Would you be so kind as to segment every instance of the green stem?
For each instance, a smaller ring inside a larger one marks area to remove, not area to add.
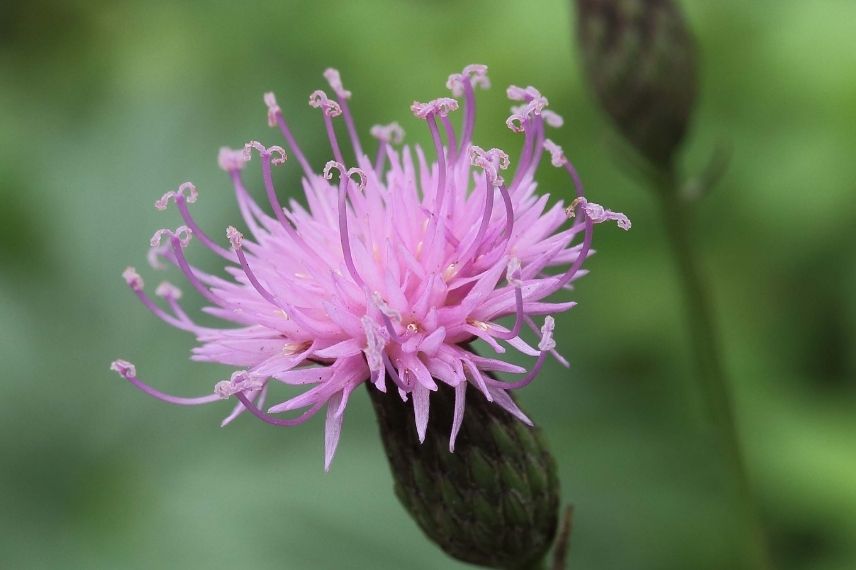
[[[738,487],[738,495],[747,532],[747,568],[771,569],[763,528],[760,522],[753,491],[749,480],[734,414],[732,400],[722,361],[714,319],[691,241],[692,203],[682,198],[675,174],[670,174],[663,182],[659,196],[665,225],[674,259],[683,287],[693,353],[703,395],[712,421]]]

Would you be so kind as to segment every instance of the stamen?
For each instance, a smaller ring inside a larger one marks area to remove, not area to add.
[[[584,216],[584,235],[582,244],[575,260],[564,274],[558,278],[554,284],[545,292],[545,296],[554,293],[570,282],[579,270],[590,252],[593,233],[593,222],[588,216]],[[576,197],[575,201],[585,199],[585,194],[582,182],[573,164],[562,154],[563,160],[557,160],[554,162],[560,162],[571,177]],[[573,207],[569,211],[574,212]]]
[[[512,106],[511,110],[511,114],[506,121],[506,125],[514,132],[518,133],[526,131],[526,125],[531,123],[534,118],[541,118],[546,120],[545,112],[550,118],[550,126],[560,126],[563,122],[560,116],[553,112],[545,109],[547,102],[546,98],[540,97],[539,99],[535,99],[523,105],[516,106]]]
[[[548,315],[545,318],[544,324],[541,330],[542,336],[541,340],[539,342],[538,347],[539,351],[544,352],[555,349],[556,343],[553,339],[552,334],[555,328],[555,322],[553,317]]]
[[[466,66],[460,74],[451,74],[447,79],[446,87],[451,90],[454,97],[460,97],[464,95],[466,82],[469,82],[472,87],[478,86],[487,89],[491,86],[487,74],[488,66],[480,64],[471,64]]]
[[[175,258],[175,262],[184,273],[191,285],[206,299],[213,304],[223,306],[228,306],[228,304],[210,291],[197,277],[188,263],[183,253],[183,248],[187,247],[191,238],[191,231],[185,226],[181,226],[174,231],[167,229],[161,229],[155,232],[149,244],[154,248],[158,248],[163,237],[168,236],[170,245]]]
[[[187,247],[193,234],[187,226],[179,226],[175,231],[165,228],[160,229],[155,232],[150,240],[150,246],[153,248],[159,248],[163,238],[165,236],[172,238],[177,237],[182,248]]]
[[[226,234],[237,257],[242,269],[253,287],[267,301],[280,309],[284,308],[274,295],[269,292],[258,280],[254,273],[249,266],[248,262],[242,248],[243,235],[232,225],[227,228]]]
[[[478,146],[474,145],[470,147],[470,161],[472,165],[483,169],[490,185],[497,187],[504,184],[504,179],[498,174],[500,169],[508,169],[510,162],[508,155],[500,149],[494,148],[487,151]]]
[[[253,140],[245,144],[243,153],[245,161],[250,161],[252,156],[251,150],[253,149],[257,150],[262,158],[270,158],[272,164],[277,166],[285,163],[287,159],[287,154],[283,148],[275,145],[270,147],[266,147],[256,140]],[[274,154],[280,155],[276,157],[271,156]]]
[[[388,318],[393,319],[398,322],[401,322],[402,317],[400,312],[386,302],[378,291],[374,291],[372,294],[372,300],[373,302],[381,313]]]
[[[512,114],[507,118],[506,125],[515,133],[525,132],[524,144],[517,170],[511,185],[510,191],[513,192],[527,176],[531,175],[539,162],[542,151],[541,144],[543,137],[543,126],[544,120],[542,114],[549,101],[540,94],[538,90],[530,86],[524,89],[516,86],[510,86],[507,91],[508,97],[513,100],[525,101],[524,105],[512,106]],[[550,120],[555,123],[555,119],[560,117],[554,114]]]
[[[444,148],[440,139],[439,131],[433,115],[428,116],[427,121],[434,145],[437,157],[438,175],[438,181],[435,195],[434,214],[437,215],[432,219],[437,220],[440,214],[445,195],[446,177],[446,165]]]
[[[411,110],[417,118],[425,119],[434,115],[446,116],[451,112],[457,110],[459,106],[458,102],[454,99],[445,97],[441,97],[428,102],[422,102],[414,101],[411,106]]]
[[[507,383],[494,380],[489,380],[490,385],[500,387],[505,390],[509,390],[522,388],[528,385],[537,377],[541,370],[549,352],[555,348],[556,344],[552,337],[552,334],[555,326],[553,316],[546,316],[544,325],[541,330],[542,336],[538,344],[539,354],[535,363],[524,378],[516,382]]]
[[[382,356],[387,374],[393,381],[399,389],[403,401],[407,401],[406,393],[402,391],[406,388],[401,378],[401,374],[394,366],[385,351]]]
[[[329,99],[324,91],[320,90],[315,90],[309,97],[309,105],[314,108],[321,108],[325,116],[334,117],[341,115],[342,111],[339,104]]]
[[[555,348],[554,348],[549,351],[556,361],[566,368],[570,368],[570,364],[567,359],[562,356]],[[531,317],[527,316],[525,320],[527,324],[531,331],[537,334],[539,330],[533,319]]]
[[[508,340],[518,336],[522,327],[524,319],[522,287],[523,283],[521,279],[521,267],[520,260],[515,257],[510,258],[507,268],[506,277],[509,284],[514,288],[516,313],[514,325],[508,332],[496,331],[493,336],[504,340]]]
[[[227,238],[230,242],[233,249],[240,249],[242,246],[243,234],[236,229],[236,228],[232,226],[228,226],[226,232]]]
[[[443,123],[447,139],[447,146],[449,154],[449,159],[453,166],[456,161],[456,153],[457,143],[454,129],[448,117],[449,116],[441,116],[441,122]]]
[[[461,74],[454,74],[450,75],[446,85],[455,97],[464,96],[465,101],[462,134],[458,153],[462,153],[466,146],[470,144],[475,123],[476,111],[474,87],[479,86],[485,89],[490,88],[490,82],[487,76],[487,66],[476,64],[465,66]]]
[[[166,210],[170,198],[174,201],[184,221],[196,237],[211,251],[229,261],[234,261],[234,257],[226,250],[216,243],[200,228],[191,215],[187,207],[187,203],[194,203],[198,197],[198,189],[190,182],[185,182],[179,187],[177,191],[170,191],[164,194],[159,200],[155,202],[155,207],[159,210]]]
[[[145,292],[143,288],[143,280],[137,273],[133,267],[128,267],[123,273],[124,279],[137,297],[149,311],[169,325],[184,331],[194,332],[198,332],[199,328],[178,308],[176,301],[181,295],[180,291],[175,287],[175,293],[169,296],[164,295],[163,287],[167,284],[162,283],[157,289],[156,294],[166,298],[178,318],[169,314],[154,302]]]
[[[411,110],[417,118],[421,118],[427,121],[437,156],[438,174],[438,185],[435,197],[435,214],[439,216],[444,199],[446,180],[446,165],[444,148],[440,139],[439,131],[436,123],[435,116],[446,117],[450,112],[458,109],[458,102],[452,98],[443,97],[425,103],[414,101],[411,106]]]
[[[259,419],[271,425],[282,427],[292,427],[304,423],[317,413],[323,406],[323,402],[315,404],[305,412],[296,418],[291,419],[277,418],[258,408],[250,399],[245,396],[243,392],[236,392],[235,396],[244,406],[247,410]]]
[[[215,386],[214,391],[217,396],[221,399],[226,399],[240,392],[260,390],[265,384],[262,379],[252,376],[245,370],[239,370],[231,374],[230,380],[218,382]]]
[[[403,140],[405,132],[397,122],[393,122],[387,125],[374,125],[370,131],[371,135],[380,141],[377,154],[375,161],[375,171],[379,176],[382,171],[388,145],[393,144],[400,144]]]
[[[329,99],[324,91],[320,90],[316,90],[309,96],[309,105],[314,108],[318,108],[322,109],[326,129],[335,160],[344,165],[344,159],[338,143],[332,121],[332,118],[342,114],[342,109],[339,104]]]
[[[282,115],[281,109],[276,100],[274,92],[266,92],[263,96],[264,102],[268,108],[268,124],[271,128],[277,125],[277,117]]]
[[[393,122],[385,125],[375,125],[371,127],[370,132],[371,136],[384,143],[397,145],[402,143],[405,135],[405,132],[398,122]]]
[[[338,102],[341,108],[343,116],[357,160],[364,154],[359,139],[352,115],[347,104],[347,99],[351,98],[351,92],[344,89],[341,80],[340,74],[337,69],[329,68],[324,72],[324,76],[327,80],[332,90],[336,93]]]
[[[275,146],[266,148],[256,141],[251,141],[245,145],[245,156],[250,156],[251,150],[254,148],[259,151],[262,161],[262,169],[265,188],[269,203],[278,221],[289,236],[297,243],[310,252],[315,253],[306,243],[286,217],[277,196],[272,177],[271,164],[282,164],[285,160],[286,156],[282,148]],[[271,153],[280,153],[280,159],[271,159]]]
[[[155,202],[155,208],[161,211],[165,210],[167,208],[169,200],[171,199],[177,203],[179,198],[185,199],[187,203],[194,203],[198,197],[198,189],[190,182],[185,182],[179,186],[178,191],[167,191],[160,199]]]
[[[545,139],[543,145],[544,149],[550,153],[551,157],[551,164],[556,167],[562,167],[567,163],[567,159],[564,154],[563,149],[556,143],[549,139]]]
[[[484,169],[485,183],[485,201],[481,221],[474,237],[467,247],[458,258],[458,263],[464,266],[475,257],[479,249],[483,244],[482,242],[488,226],[493,209],[494,193],[494,181],[491,180],[491,176],[496,177],[495,168],[492,162],[477,153],[481,151],[480,147],[473,146],[471,149],[471,163],[475,166],[479,166]]]
[[[155,292],[156,296],[169,300],[179,300],[182,296],[182,290],[168,282],[164,281],[159,284]]]
[[[350,99],[352,93],[349,91],[344,89],[339,71],[333,68],[328,68],[323,73],[324,78],[327,80],[331,88],[337,96],[342,99]]]
[[[575,211],[577,207],[581,208],[592,223],[600,223],[611,220],[616,222],[619,227],[627,232],[631,227],[631,223],[627,216],[622,213],[609,210],[598,204],[592,202],[588,202],[585,198],[576,198],[566,209],[566,214],[569,219],[575,218]]]
[[[353,168],[346,170],[343,164],[335,161],[328,161],[324,168],[323,175],[326,180],[332,180],[332,170],[338,170],[340,175],[338,205],[338,217],[340,238],[345,264],[351,276],[358,286],[363,287],[364,283],[355,266],[351,249],[347,218],[347,205],[346,201],[348,181],[352,175],[360,176],[359,188],[362,192],[366,183],[366,175],[361,169]]]
[[[507,266],[506,279],[510,285],[517,288],[522,287],[521,272],[521,263],[519,259],[515,257],[511,257]]]
[[[264,387],[264,382],[252,376],[246,371],[241,370],[233,373],[230,380],[219,382],[215,388],[216,398],[226,398],[235,396],[248,411],[258,418],[267,423],[278,426],[295,426],[303,423],[313,416],[322,407],[323,402],[316,403],[299,417],[292,419],[277,418],[260,409],[244,393],[256,391]]]
[[[302,168],[307,179],[311,179],[313,172],[289,128],[272,92],[264,93],[264,101],[268,108],[268,122],[270,126],[278,125],[283,136]]]
[[[509,194],[504,185],[504,179],[498,174],[498,170],[508,168],[510,164],[509,156],[501,149],[493,148],[487,151],[475,145],[470,147],[471,164],[484,169],[486,184],[490,189],[486,188],[486,198],[481,223],[474,240],[460,257],[462,263],[475,259],[480,248],[489,223],[493,208],[493,198],[492,187],[498,188],[502,197],[506,211],[506,226],[503,233],[506,241],[510,238],[513,227],[514,217],[513,206]],[[497,252],[504,251],[504,247],[493,247]]]
[[[541,113],[542,117],[547,125],[553,128],[558,128],[562,127],[564,123],[564,119],[559,115],[553,111],[548,109],[543,109]]]
[[[230,174],[242,170],[246,162],[245,154],[243,149],[237,150],[226,147],[221,147],[218,154],[218,164],[221,169]]]
[[[127,361],[119,359],[111,363],[110,369],[116,372],[121,376],[143,392],[151,396],[168,403],[176,405],[188,406],[205,404],[218,401],[221,398],[216,394],[190,398],[173,396],[160,391],[146,384],[137,378],[135,366],[131,363]]]
[[[129,266],[123,271],[122,276],[130,288],[135,291],[139,291],[143,289],[144,285],[144,282],[140,275],[137,272],[134,267]]]
[[[503,238],[507,244],[510,239],[512,234],[514,223],[514,212],[510,194],[505,185],[498,186],[506,211],[506,226],[503,231]]]
[[[361,320],[366,337],[366,347],[364,351],[366,358],[372,377],[371,381],[375,383],[379,389],[384,390],[383,378],[385,369],[383,359],[383,352],[385,348],[385,340],[380,334],[374,321],[367,316],[363,316]]]
[[[514,85],[510,85],[506,91],[507,96],[510,100],[519,101],[524,101],[528,103],[535,103],[531,110],[534,114],[538,115],[548,104],[547,98],[542,96],[539,90],[532,86],[527,86],[525,89]]]
[[[509,129],[516,133],[521,133],[526,131],[524,125],[528,117],[520,113],[513,113],[506,119],[506,124]]]

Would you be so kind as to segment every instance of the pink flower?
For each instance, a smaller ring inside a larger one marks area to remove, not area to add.
[[[192,351],[194,360],[228,365],[240,369],[202,397],[186,398],[165,394],[142,382],[132,364],[118,359],[111,368],[143,391],[170,404],[197,405],[234,397],[238,402],[224,425],[246,411],[271,425],[298,425],[323,409],[326,413],[325,468],[329,467],[336,448],[347,403],[354,389],[364,383],[403,401],[411,397],[419,439],[424,439],[432,393],[443,382],[455,390],[451,451],[464,414],[467,388],[529,423],[507,392],[527,385],[536,377],[549,353],[567,365],[555,350],[553,315],[569,310],[574,302],[548,300],[570,286],[590,252],[593,223],[613,219],[628,230],[628,219],[586,200],[576,171],[557,145],[544,138],[545,124],[561,125],[561,118],[545,109],[548,101],[534,88],[509,87],[508,96],[520,103],[506,123],[525,137],[511,176],[509,155],[498,149],[486,150],[472,144],[475,109],[474,86],[488,87],[487,67],[474,64],[451,76],[447,85],[455,96],[463,98],[461,127],[457,131],[451,119],[460,102],[446,97],[411,106],[416,117],[427,122],[437,160],[431,163],[420,147],[396,149],[404,134],[398,123],[371,128],[380,145],[373,161],[363,152],[338,71],[324,72],[337,98],[315,91],[309,105],[321,109],[333,156],[319,175],[302,153],[272,92],[265,95],[270,125],[279,127],[292,154],[302,169],[306,205],[293,202],[283,209],[273,183],[272,168],[287,161],[285,149],[252,141],[240,150],[221,149],[219,163],[232,181],[246,234],[230,226],[227,231],[228,249],[201,229],[187,209],[199,192],[188,182],[155,202],[159,210],[174,202],[185,224],[175,230],[161,229],[154,234],[149,260],[158,269],[165,261],[178,268],[208,304],[204,311],[228,323],[227,329],[199,325],[180,307],[180,290],[166,282],[157,288],[160,304],[146,294],[141,276],[131,267],[123,275],[143,304],[166,323],[195,335],[200,344]],[[547,195],[537,195],[534,175],[546,149],[554,165],[566,168],[572,180],[572,205],[567,211],[561,199],[549,207]],[[183,253],[193,237],[227,262],[226,278],[206,273],[190,264]],[[255,155],[259,158],[270,215],[243,184],[242,171]],[[500,356],[509,346],[536,359],[528,369],[474,352],[469,344],[478,338]],[[263,409],[269,386],[280,383],[307,387],[301,394]],[[356,160],[347,163],[334,130],[333,118],[342,115]],[[487,372],[522,375],[517,381],[499,380]],[[534,347],[521,337],[527,328],[539,339]],[[497,321],[507,315],[513,320],[510,329]]]

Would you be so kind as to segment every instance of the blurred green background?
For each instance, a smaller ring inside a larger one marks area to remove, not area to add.
[[[151,383],[182,394],[202,393],[225,375],[223,369],[188,362],[193,339],[162,325],[133,298],[119,275],[127,264],[136,265],[152,287],[160,277],[146,265],[147,240],[156,228],[177,223],[177,213],[156,213],[151,202],[188,178],[202,189],[194,214],[212,234],[239,218],[228,179],[216,167],[216,149],[254,139],[279,144],[279,134],[267,128],[261,94],[273,88],[314,165],[329,158],[320,115],[305,104],[327,65],[340,68],[362,133],[377,122],[402,121],[410,141],[427,141],[427,131],[409,115],[409,102],[444,95],[446,76],[471,62],[488,63],[495,88],[480,95],[476,143],[516,150],[521,141],[505,129],[507,83],[536,84],[567,122],[554,136],[576,163],[594,199],[630,215],[634,226],[629,234],[605,227],[596,232],[597,255],[573,295],[580,307],[558,318],[559,346],[573,364],[569,372],[551,361],[542,377],[521,395],[523,405],[543,427],[559,463],[564,497],[578,506],[570,567],[582,569],[720,569],[735,564],[735,490],[719,456],[694,383],[678,288],[654,200],[617,165],[605,142],[610,128],[583,84],[572,31],[573,11],[568,0],[533,2],[452,1],[204,2],[39,0],[0,4],[0,362],[4,371],[0,411],[0,568],[464,568],[429,544],[396,501],[367,396],[353,397],[333,470],[324,474],[322,421],[283,431],[244,417],[224,430],[218,427],[230,404],[183,410],[147,398],[107,370],[117,355],[132,360]],[[777,565],[787,569],[850,569],[856,567],[856,90],[856,4],[848,1],[683,1],[702,50],[701,97],[682,166],[698,171],[719,141],[731,144],[734,158],[721,184],[704,203],[696,228],[720,326],[748,461]],[[550,192],[565,192],[566,180],[545,167],[540,184]],[[218,264],[196,246],[191,258],[210,269]],[[296,165],[280,173],[284,185],[296,190]]]

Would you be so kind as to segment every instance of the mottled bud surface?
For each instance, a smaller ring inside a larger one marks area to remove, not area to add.
[[[492,568],[519,569],[532,567],[544,558],[554,539],[558,521],[559,491],[555,462],[546,447],[538,428],[526,425],[476,391],[467,393],[466,410],[453,453],[449,453],[449,438],[455,401],[453,389],[442,384],[433,396],[427,437],[422,445],[412,420],[412,403],[402,405],[369,386],[372,401],[378,417],[380,432],[393,474],[396,495],[427,536],[451,556],[466,562]]]
[[[696,52],[695,45],[680,8],[674,0],[575,0],[577,11],[578,40],[580,44],[585,72],[599,102],[630,144],[657,167],[664,169],[669,167],[689,125],[697,90]]]

